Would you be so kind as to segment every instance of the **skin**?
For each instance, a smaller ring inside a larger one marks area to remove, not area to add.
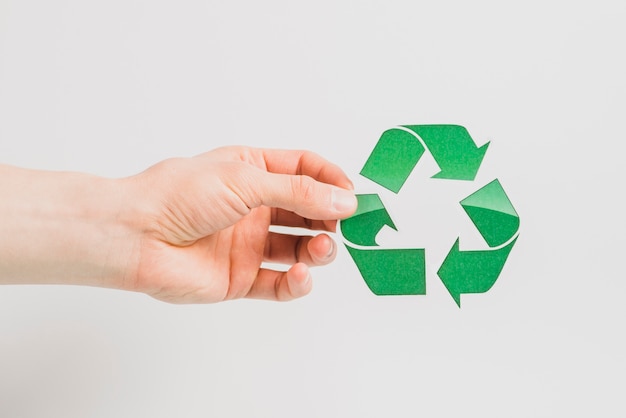
[[[328,234],[294,235],[270,231],[271,224],[320,231],[335,231],[337,220],[350,216],[357,206],[352,184],[340,168],[313,153],[304,151],[259,149],[243,147],[224,147],[195,157],[165,160],[134,176],[120,179],[106,179],[81,173],[45,172],[0,165],[0,284],[75,284],[105,287],[142,292],[161,300],[173,303],[210,303],[246,297],[286,301],[306,295],[311,291],[312,283],[309,267],[323,265],[333,261],[336,255],[336,244]],[[263,268],[262,262],[280,263],[290,266],[285,272]]]

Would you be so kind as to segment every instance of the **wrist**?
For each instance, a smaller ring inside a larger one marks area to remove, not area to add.
[[[132,280],[139,239],[139,234],[123,206],[129,203],[121,180],[114,180],[78,173],[45,172],[7,167],[0,167],[1,173],[6,180],[0,184],[0,191],[4,197],[0,207],[0,214],[4,219],[0,224],[0,281],[6,283],[49,283],[76,284],[118,288],[127,288],[126,283]]]

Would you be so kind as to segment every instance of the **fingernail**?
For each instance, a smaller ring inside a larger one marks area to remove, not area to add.
[[[331,238],[330,240],[330,244],[329,249],[327,253],[324,257],[326,259],[327,259],[331,258],[334,253],[335,247],[335,243]]]
[[[353,192],[343,189],[337,188],[332,191],[332,207],[338,212],[342,213],[355,211],[357,206],[357,201],[356,197]]]

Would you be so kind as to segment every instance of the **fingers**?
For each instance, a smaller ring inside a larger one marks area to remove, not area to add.
[[[317,181],[311,177],[304,175],[292,175],[269,173],[257,169],[253,182],[246,182],[239,187],[246,189],[243,197],[250,208],[262,205],[279,208],[293,212],[305,218],[323,220],[333,220],[345,218],[353,214],[357,206],[356,196],[353,191]]]
[[[318,181],[351,190],[355,187],[340,167],[328,161],[319,155],[309,151],[301,150],[267,149],[255,148],[240,146],[229,146],[216,149],[198,156],[198,157],[215,161],[239,161],[244,162],[266,171],[278,174],[299,175],[309,176]]]
[[[336,220],[316,220],[302,217],[292,212],[277,208],[272,208],[271,223],[272,225],[293,227],[310,229],[311,230],[321,230],[333,232],[336,230]]]
[[[283,301],[287,301],[307,295],[312,290],[312,282],[310,273],[307,265],[313,266],[326,264],[334,260],[336,253],[336,245],[330,237],[324,234],[315,237],[305,236],[293,236],[274,233],[270,233],[266,245],[265,261],[289,264],[295,263],[287,272],[283,272],[267,269],[260,269],[253,285],[246,297],[250,298]]]
[[[307,219],[334,220],[346,218],[356,211],[357,203],[352,183],[340,168],[314,153],[306,151],[286,150],[270,150],[242,147],[225,147],[199,157],[209,161],[229,161],[232,165],[222,165],[221,170],[222,181],[239,197],[248,208],[263,206],[283,209]],[[295,222],[293,218],[287,222]]]
[[[270,233],[267,240],[266,247],[265,261],[289,264],[294,264],[287,272],[283,272],[267,269],[260,269],[253,285],[246,297],[250,298],[283,301],[287,301],[307,295],[312,290],[312,281],[308,266],[324,265],[334,260],[336,253],[336,246],[333,240],[326,234],[322,234],[315,237],[305,236],[293,236],[274,233]]]
[[[260,269],[254,284],[247,295],[248,298],[273,300],[278,301],[287,301],[307,295],[312,290],[312,280],[307,266],[303,263],[297,263],[290,268],[287,272],[282,272],[266,269]]]
[[[315,237],[309,236],[300,236],[281,234],[272,232],[268,234],[264,251],[264,260],[268,262],[287,264],[291,265],[300,262],[304,263],[309,266],[318,266],[327,264],[333,261],[336,256],[336,244],[327,234],[321,234]]]
[[[268,171],[272,173],[281,174],[282,182],[289,182],[292,195],[296,202],[292,201],[288,196],[277,196],[284,205],[301,204],[305,205],[307,196],[313,202],[307,202],[313,205],[319,204],[323,206],[328,204],[328,196],[323,195],[330,190],[330,208],[339,214],[328,217],[311,216],[308,218],[325,220],[342,218],[351,215],[356,208],[356,199],[353,192],[353,184],[341,168],[313,152],[297,150],[266,149],[261,151]],[[290,210],[300,215],[305,215],[297,210],[278,205],[276,206]],[[325,187],[319,183],[337,186],[339,188],[331,188]],[[285,222],[292,222],[297,221],[292,217]],[[308,210],[304,207],[299,210]]]
[[[341,168],[318,155],[309,151],[295,150],[265,149],[261,151],[268,171],[273,173],[309,176],[318,181],[334,185],[346,189],[352,190],[355,187]]]

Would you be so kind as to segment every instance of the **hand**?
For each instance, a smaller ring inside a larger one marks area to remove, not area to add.
[[[125,288],[146,293],[161,300],[178,303],[205,303],[244,297],[271,299],[284,301],[303,296],[310,292],[312,284],[308,266],[324,265],[332,261],[336,254],[336,243],[325,233],[314,237],[284,234],[269,231],[270,224],[334,232],[337,219],[348,217],[356,210],[356,199],[352,191],[352,184],[340,168],[309,152],[228,147],[219,149],[193,158],[166,160],[133,177],[122,180],[123,187],[128,187],[132,200],[128,216],[142,233],[131,259],[137,260],[137,267],[125,282]],[[262,262],[281,263],[292,266],[285,272],[261,267]]]

